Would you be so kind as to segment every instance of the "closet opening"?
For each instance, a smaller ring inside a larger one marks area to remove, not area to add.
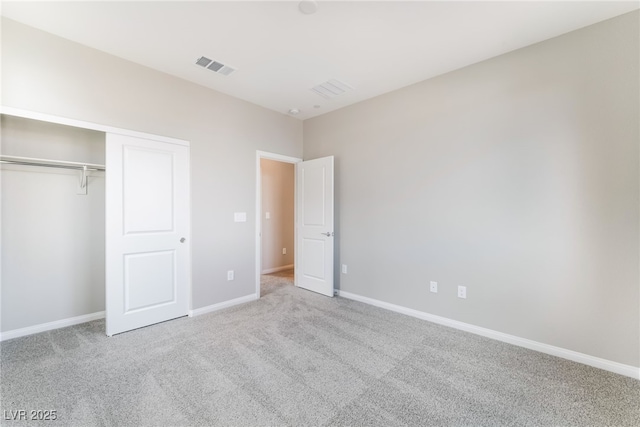
[[[105,132],[97,131],[2,114],[0,120],[2,165],[0,169],[2,204],[1,270],[2,274],[1,323],[2,332],[25,331],[31,327],[71,319],[87,321],[103,318],[105,309]]]

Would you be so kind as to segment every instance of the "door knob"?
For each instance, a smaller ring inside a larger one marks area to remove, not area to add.
[[[325,233],[319,233],[323,235],[324,235],[328,237],[333,236],[333,232],[327,232]]]
[[[183,236],[180,240],[180,243],[184,243],[186,240]]]

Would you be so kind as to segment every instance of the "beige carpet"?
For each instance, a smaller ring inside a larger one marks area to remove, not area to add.
[[[57,421],[1,421],[2,425],[113,426],[206,426],[324,426],[554,426],[636,426],[640,425],[640,381],[430,323],[341,298],[328,298],[292,286],[290,271],[265,277],[261,300],[206,315],[167,322],[109,338],[105,337],[103,320],[13,340],[1,343],[1,406],[3,418],[18,410],[57,410]]]

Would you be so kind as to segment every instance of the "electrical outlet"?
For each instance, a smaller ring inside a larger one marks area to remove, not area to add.
[[[464,286],[458,286],[458,295],[456,295],[460,298],[466,299],[466,287]]]
[[[435,293],[439,292],[438,291],[438,286],[437,282],[433,281],[430,281],[430,292]]]
[[[230,281],[234,280],[234,272],[233,270],[229,270],[227,273],[227,280]]]
[[[287,249],[285,248],[282,249],[282,254],[285,255],[286,255],[287,251]]]
[[[341,268],[342,274],[347,274],[347,266],[346,264],[342,264],[342,267]]]

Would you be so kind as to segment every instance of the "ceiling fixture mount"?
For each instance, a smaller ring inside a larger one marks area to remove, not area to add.
[[[317,10],[317,6],[318,8],[317,2],[313,0],[304,0],[300,2],[298,7],[300,12],[307,15],[314,14]]]
[[[327,99],[331,99],[353,89],[350,85],[335,79],[331,79],[326,82],[320,84],[309,89],[321,96]]]
[[[212,60],[203,56],[197,59],[195,63],[201,67],[206,68],[219,74],[227,76],[231,74],[236,71],[236,69],[217,61]]]
[[[292,115],[296,115],[300,113],[301,111],[297,108],[291,108],[288,112],[288,114]]]

